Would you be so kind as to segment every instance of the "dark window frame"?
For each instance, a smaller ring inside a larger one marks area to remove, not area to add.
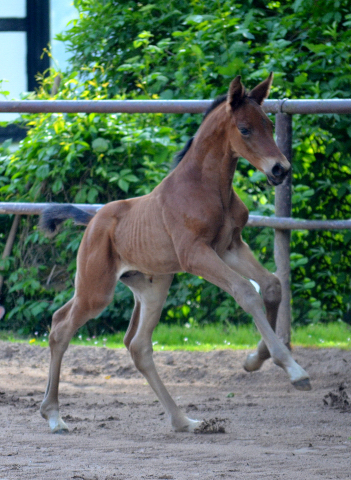
[[[0,18],[0,32],[26,32],[26,37],[27,57],[26,55],[27,87],[27,91],[33,91],[39,87],[36,77],[38,73],[44,73],[50,66],[50,60],[48,55],[43,54],[44,48],[47,48],[50,40],[50,9],[49,0],[26,0],[26,17],[22,18]],[[19,141],[25,137],[26,131],[22,127],[11,124],[5,127],[0,127],[0,142],[10,138],[14,141]]]

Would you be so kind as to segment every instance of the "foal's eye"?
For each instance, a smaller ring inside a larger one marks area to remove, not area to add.
[[[248,136],[251,133],[249,129],[245,128],[239,128],[240,133],[244,136]]]

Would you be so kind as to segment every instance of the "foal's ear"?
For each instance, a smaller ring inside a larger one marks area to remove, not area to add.
[[[242,83],[241,82],[241,76],[237,76],[231,83],[228,91],[227,100],[227,111],[233,110],[240,106],[242,103],[244,99],[245,95],[245,89]]]
[[[264,101],[269,95],[269,94],[273,79],[273,72],[271,72],[268,78],[256,86],[254,89],[249,92],[249,98],[251,98],[256,101],[261,106]]]

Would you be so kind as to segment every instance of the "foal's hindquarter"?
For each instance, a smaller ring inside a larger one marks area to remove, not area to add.
[[[241,239],[241,231],[247,221],[248,210],[232,189],[232,181],[239,155],[244,156],[255,166],[266,174],[271,183],[280,184],[290,166],[275,144],[269,120],[263,112],[260,106],[268,94],[272,78],[271,76],[247,95],[238,76],[231,84],[227,99],[211,110],[205,118],[190,147],[175,170],[149,195],[128,200],[113,202],[103,207],[89,223],[78,252],[75,296],[54,314],[50,336],[51,360],[48,386],[41,408],[42,415],[47,419],[53,432],[66,430],[67,426],[59,416],[58,389],[61,361],[70,340],[79,327],[99,314],[112,300],[116,283],[119,279],[132,290],[135,300],[134,311],[124,340],[138,370],[143,374],[165,408],[176,431],[194,431],[202,422],[189,419],[176,405],[157,373],[152,356],[152,333],[158,322],[174,273],[183,271],[201,276],[229,293],[252,316],[262,336],[256,352],[248,356],[244,366],[247,371],[257,370],[269,356],[286,371],[290,380],[296,388],[306,390],[310,388],[308,375],[293,359],[288,349],[278,338],[274,332],[280,299],[280,283],[276,276],[264,269],[254,258],[249,248]],[[254,280],[261,286],[262,298],[255,290],[248,278]]]

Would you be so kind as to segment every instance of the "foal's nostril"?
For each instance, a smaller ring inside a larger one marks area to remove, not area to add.
[[[272,173],[275,177],[279,177],[283,175],[284,175],[285,171],[284,167],[281,164],[277,163],[276,163],[272,169]]]

